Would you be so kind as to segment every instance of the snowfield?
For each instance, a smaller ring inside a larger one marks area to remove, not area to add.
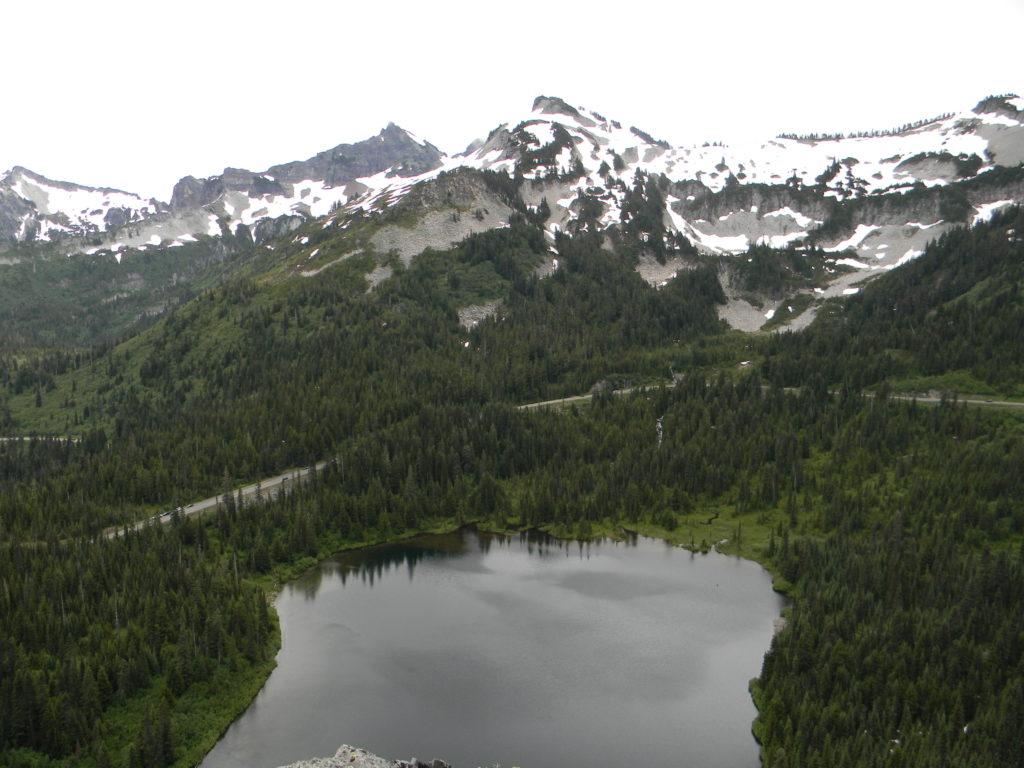
[[[898,200],[911,190],[943,187],[1002,165],[1014,166],[1024,159],[1024,99],[1015,96],[986,99],[978,107],[894,131],[844,137],[778,137],[736,146],[708,142],[675,148],[635,128],[555,98],[538,97],[531,110],[503,123],[460,155],[441,156],[437,168],[409,177],[397,166],[335,185],[316,177],[287,181],[266,171],[250,189],[274,190],[257,194],[230,188],[202,207],[171,211],[166,205],[117,190],[89,188],[50,180],[19,167],[0,178],[0,194],[14,195],[23,205],[15,218],[17,239],[91,236],[95,242],[69,241],[69,251],[90,253],[159,246],[176,246],[278,217],[329,217],[324,226],[345,226],[346,217],[386,209],[443,173],[466,169],[505,172],[521,180],[520,195],[533,210],[546,203],[550,214],[544,228],[551,244],[557,232],[571,230],[584,207],[594,216],[588,225],[603,230],[623,223],[628,201],[642,179],[664,177],[662,225],[670,238],[680,234],[705,254],[738,255],[758,244],[781,248],[799,244],[828,217],[832,202],[886,195]],[[854,283],[907,262],[950,227],[925,207],[897,222],[890,206],[885,215],[856,222],[820,244],[838,265],[854,268],[832,284],[839,296],[856,290]],[[443,248],[471,233],[507,225],[511,211],[494,203],[482,219],[463,216],[459,225],[446,216],[426,216],[420,231],[389,228],[378,234],[377,249],[397,251],[405,261],[426,247]],[[637,269],[652,286],[664,285],[687,266],[671,258],[664,264],[642,259]],[[969,220],[977,223],[1019,200],[1005,195],[984,200],[975,193]],[[773,317],[779,307],[745,308],[734,305],[736,322],[751,324]],[[427,148],[427,142],[405,131],[410,143]],[[321,265],[302,272],[311,276],[326,268]],[[641,242],[661,234],[640,232]],[[201,181],[216,186],[217,177]]]

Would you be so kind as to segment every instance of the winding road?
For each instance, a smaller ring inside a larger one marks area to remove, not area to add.
[[[331,460],[325,460],[308,467],[291,469],[269,478],[233,489],[232,495],[248,500],[264,494],[279,493],[287,487],[313,472],[322,470]],[[199,515],[217,508],[222,503],[223,493],[179,507],[166,510],[126,526],[108,528],[105,532],[106,538],[116,538],[126,531],[138,530],[147,525],[170,522],[177,508],[185,516]],[[1024,403],[965,396],[957,396],[956,402],[978,407],[1002,407],[1014,409],[1024,409]],[[528,410],[549,407],[558,407],[592,400],[593,394],[580,395],[519,405],[519,409]],[[906,401],[914,400],[924,404],[939,404],[943,398],[929,395],[890,395],[891,399]],[[616,395],[626,395],[640,390],[646,387],[630,387],[611,391]],[[669,381],[664,385],[671,388],[675,384]],[[952,401],[952,393],[945,398],[947,402]],[[656,389],[657,385],[650,385],[647,389]]]
[[[294,483],[315,471],[319,471],[328,465],[327,459],[312,466],[287,470],[281,474],[231,490],[231,494],[236,497],[240,495],[243,500],[248,500],[264,494],[280,493],[289,485]],[[108,528],[105,532],[106,538],[116,538],[126,531],[133,531],[155,523],[166,523],[171,521],[176,510],[185,516],[199,515],[215,509],[220,505],[225,494],[220,494],[179,507],[166,510],[126,526]]]

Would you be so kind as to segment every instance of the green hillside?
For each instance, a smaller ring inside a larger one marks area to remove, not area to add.
[[[1024,348],[1018,332],[1024,325],[1024,212],[1016,206],[998,214],[989,223],[970,229],[959,228],[940,238],[924,255],[867,286],[861,293],[827,311],[806,333],[780,335],[769,347],[764,372],[767,377],[785,386],[796,386],[818,373],[830,384],[845,383],[857,389],[887,381],[899,390],[947,389],[1014,397],[1024,397]]]
[[[656,290],[633,269],[640,241],[628,233],[617,243],[594,234],[558,235],[554,255],[528,211],[517,210],[508,227],[470,236],[455,248],[425,251],[408,262],[372,246],[382,218],[310,224],[238,262],[245,265],[124,342],[75,354],[7,355],[2,400],[8,432],[68,437],[0,442],[0,763],[6,765],[191,766],[247,701],[271,667],[277,636],[264,589],[338,549],[472,523],[495,531],[537,527],[567,538],[640,531],[701,551],[713,544],[766,564],[794,601],[753,692],[761,713],[755,728],[767,766],[1015,765],[1023,753],[1018,727],[1024,682],[1021,575],[1024,534],[1024,422],[1017,414],[947,402],[933,408],[860,390],[867,385],[966,375],[995,392],[1018,394],[1017,299],[1020,211],[948,236],[917,261],[890,273],[798,335],[748,336],[724,330],[715,309],[724,299],[714,263],[699,264]],[[106,539],[103,529],[219,493],[225,500],[219,511]],[[238,485],[325,459],[331,462],[280,497],[239,503]],[[750,269],[805,282],[792,254],[760,250]],[[594,399],[560,409],[520,409],[521,404],[591,391]],[[497,311],[470,330],[459,323],[459,309],[499,300]],[[559,261],[549,278],[535,272],[551,255]],[[419,213],[399,212],[412,227]]]

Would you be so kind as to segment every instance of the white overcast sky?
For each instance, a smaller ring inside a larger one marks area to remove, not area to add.
[[[167,200],[178,177],[216,175],[227,165],[259,170],[376,134],[391,120],[452,154],[505,121],[523,117],[538,94],[558,96],[677,144],[774,136],[780,132],[828,132],[888,128],[945,112],[969,109],[988,93],[1024,92],[1021,34],[1024,29],[1024,0],[702,0],[543,2],[324,0],[172,0],[60,0],[2,4],[4,117],[0,129],[0,171],[20,164],[49,177],[94,186],[111,186]]]

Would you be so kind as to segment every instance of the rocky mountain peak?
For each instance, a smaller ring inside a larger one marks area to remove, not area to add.
[[[20,165],[16,165],[3,174],[2,183],[8,184],[20,177],[27,177],[41,180],[45,178]]]
[[[550,97],[541,95],[535,98],[531,111],[537,113],[543,114],[562,115],[577,118],[581,117],[580,112],[562,99],[557,97]]]
[[[288,198],[302,195],[295,190],[304,183],[323,188],[343,188],[356,179],[386,172],[393,176],[412,177],[440,167],[444,154],[429,142],[421,141],[391,121],[374,137],[352,144],[341,144],[305,160],[275,165],[260,173],[238,168],[226,168],[221,175],[202,179],[186,176],[175,185],[170,206],[177,211],[214,204],[229,192],[239,192],[251,199],[267,197]]]
[[[390,122],[377,136],[354,144],[341,144],[304,161],[299,161],[273,166],[264,173],[281,182],[296,182],[306,180],[319,180],[330,186],[340,186],[358,178],[371,176],[396,167],[396,176],[414,176],[439,167],[444,156],[437,148],[426,142],[419,142],[409,132]]]
[[[973,110],[976,114],[988,114],[1003,115],[1019,121],[1024,120],[1024,100],[1015,94],[994,95],[987,97],[978,103]]]
[[[50,179],[21,166],[15,166],[0,179],[0,240],[17,241],[91,235],[141,220],[164,210],[165,206],[152,199],[147,201],[137,195],[108,187],[98,188]]]
[[[320,216],[384,209],[400,203],[407,194],[428,206],[441,171],[490,171],[508,175],[526,206],[549,212],[544,226],[552,241],[557,230],[630,228],[658,256],[684,241],[700,252],[739,255],[756,244],[785,248],[811,244],[837,254],[843,266],[870,274],[909,260],[946,226],[969,222],[1024,196],[1014,170],[1024,158],[1024,100],[1008,94],[984,98],[974,109],[914,123],[897,130],[847,135],[784,135],[738,147],[714,143],[675,147],[640,130],[554,96],[538,95],[529,112],[500,125],[460,155],[451,157],[392,122],[364,141],[340,144],[306,159],[272,166],[261,172],[231,167],[210,178],[183,177],[174,187],[169,216],[147,220],[143,204],[113,190],[95,190],[79,199],[80,188],[15,167],[0,182],[0,240],[44,239],[62,234],[103,234],[103,242],[88,245],[114,250],[235,231],[238,225],[268,229],[275,220],[294,222]],[[131,231],[110,231],[131,222]]]
[[[139,196],[122,190],[109,187],[92,187],[70,182],[51,179],[17,164],[6,173],[0,183],[7,185],[13,185],[22,180],[37,185],[43,185],[49,188],[67,191],[83,191],[104,194],[129,195],[134,199],[141,200]]]

